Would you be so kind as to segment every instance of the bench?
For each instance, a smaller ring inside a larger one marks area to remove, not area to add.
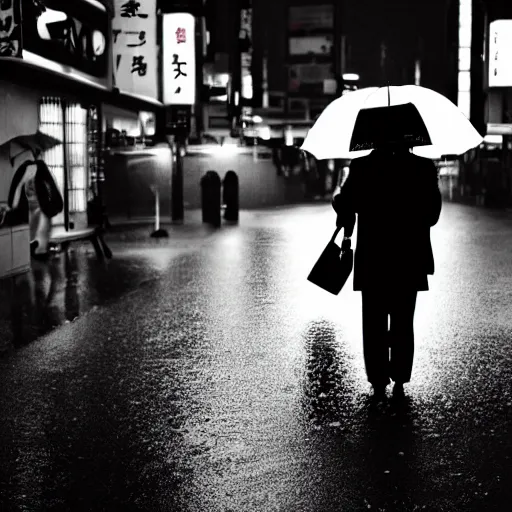
[[[62,250],[66,250],[72,242],[77,241],[87,240],[91,242],[99,260],[105,257],[112,258],[112,252],[103,239],[103,229],[99,227],[90,227],[84,229],[68,231],[60,231],[52,233],[49,241],[50,245],[59,246]]]

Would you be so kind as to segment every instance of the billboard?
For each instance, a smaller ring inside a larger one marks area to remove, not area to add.
[[[489,87],[512,87],[512,20],[497,20],[490,23],[489,38]]]
[[[188,13],[171,13],[163,15],[163,102],[168,105],[194,105],[196,96],[196,67],[195,44],[195,19],[193,15]]]
[[[115,15],[112,22],[113,58],[115,84],[121,91],[150,97],[154,99],[158,99],[158,69],[156,33],[157,25],[156,0],[146,0],[142,3],[123,0],[114,0]]]

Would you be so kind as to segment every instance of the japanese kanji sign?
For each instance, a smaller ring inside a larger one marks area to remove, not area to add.
[[[497,20],[490,23],[489,36],[489,87],[512,87],[512,20]]]
[[[112,35],[114,58],[114,84],[122,91],[151,97],[156,99],[158,95],[158,69],[156,35],[157,22],[156,17],[156,0],[115,0],[115,16],[112,22]]]
[[[193,15],[186,13],[172,13],[163,15],[163,99],[165,104],[174,105],[191,105],[195,103],[196,85],[195,40],[195,21]]]
[[[21,57],[21,53],[22,49],[21,44],[20,4],[20,0],[0,0],[0,57]]]

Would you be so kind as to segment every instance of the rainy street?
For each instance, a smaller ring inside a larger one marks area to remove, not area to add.
[[[419,293],[415,320],[416,348],[412,382],[405,386],[405,399],[392,398],[390,386],[386,400],[375,401],[365,375],[362,353],[361,298],[348,283],[337,298],[317,288],[305,278],[331,235],[336,215],[328,203],[241,212],[240,223],[202,234],[184,244],[171,238],[143,246],[112,240],[113,264],[130,270],[131,287],[101,302],[101,290],[91,307],[72,322],[63,323],[0,357],[0,507],[1,511],[294,512],[362,511],[498,511],[512,499],[512,349],[512,214],[445,202],[439,223],[431,230],[437,272],[430,280],[430,291]],[[403,239],[397,231],[383,251],[398,250]],[[80,247],[70,258],[84,258]]]

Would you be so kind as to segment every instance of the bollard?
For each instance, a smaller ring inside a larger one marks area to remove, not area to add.
[[[239,218],[239,182],[237,174],[233,170],[229,170],[225,175],[223,182],[223,203],[225,207],[224,214],[224,220],[232,222],[238,222]]]
[[[211,224],[216,227],[220,227],[221,223],[221,181],[218,173],[210,169],[200,180],[201,189],[202,222],[205,223]]]

